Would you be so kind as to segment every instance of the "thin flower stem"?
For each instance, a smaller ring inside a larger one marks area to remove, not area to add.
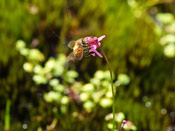
[[[64,46],[63,45],[65,44],[63,44],[65,40],[65,36],[68,25],[68,10],[66,9],[68,9],[67,5],[68,7],[68,1],[66,0],[64,0],[64,10],[63,23],[62,21],[63,24],[61,30],[60,35],[59,39],[60,38],[58,45],[56,48],[57,52],[63,52],[64,50]]]
[[[101,52],[102,52],[103,55],[108,65],[109,70],[110,72],[111,84],[113,99],[113,109],[112,107],[113,113],[113,131],[115,130],[115,94],[114,90],[113,81],[112,69],[108,60],[108,59],[103,50],[101,47],[99,47]]]
[[[10,105],[11,101],[9,98],[6,103],[5,116],[5,120],[4,125],[5,123],[4,128],[5,126],[5,131],[10,131]]]
[[[67,81],[66,83],[67,76],[67,72],[69,67],[69,63],[67,62],[66,61],[64,70],[63,75],[63,84],[66,88],[66,86]]]

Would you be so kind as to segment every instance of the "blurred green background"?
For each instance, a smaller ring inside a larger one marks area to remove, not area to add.
[[[64,73],[66,57],[70,52],[67,46],[69,41],[88,36],[97,36],[106,35],[106,37],[102,42],[102,46],[108,58],[115,75],[114,83],[117,89],[116,96],[116,113],[121,112],[125,115],[125,119],[133,122],[138,131],[172,131],[175,126],[175,80],[175,10],[175,3],[171,0],[71,0],[54,0],[50,1],[36,0],[14,0],[10,1],[2,0],[0,2],[0,130],[11,130],[15,131],[24,130],[36,130],[40,131],[45,130],[56,130],[65,131],[70,130],[75,131],[90,130],[103,131],[110,130],[109,123],[105,120],[105,116],[112,112],[112,104],[109,74],[105,60],[97,57],[89,57],[69,64],[68,71]],[[121,122],[119,119],[118,123],[120,127]]]

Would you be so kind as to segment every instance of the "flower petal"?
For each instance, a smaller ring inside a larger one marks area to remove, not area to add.
[[[99,48],[101,45],[101,43],[99,41],[98,44]]]
[[[104,35],[100,37],[99,36],[98,41],[100,41],[107,36]]]
[[[91,53],[92,56],[95,56],[95,53]]]
[[[97,42],[99,40],[97,39],[99,38],[95,37],[93,38],[94,42]]]
[[[104,58],[103,57],[97,50],[93,50],[93,52],[97,54],[100,58]]]
[[[94,50],[98,49],[97,48],[97,45],[93,44],[90,44],[90,48]]]
[[[93,38],[89,37],[86,37],[87,42],[93,44],[94,41]]]

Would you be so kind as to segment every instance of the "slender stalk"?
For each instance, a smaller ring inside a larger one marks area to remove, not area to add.
[[[66,61],[65,68],[63,74],[63,84],[66,88],[66,86],[67,81],[66,83],[67,76],[67,72],[69,67],[69,63],[67,62]]]
[[[108,59],[103,50],[101,47],[99,47],[101,52],[102,52],[103,55],[108,65],[109,71],[110,71],[111,83],[112,92],[113,98],[113,106],[112,111],[113,109],[113,131],[115,130],[115,94],[114,90],[113,81],[112,69],[108,60]]]
[[[8,99],[6,103],[6,107],[5,116],[5,120],[4,125],[5,123],[4,128],[5,126],[5,131],[9,131],[10,129],[10,102],[11,104],[10,99]]]
[[[64,46],[63,47],[64,43],[63,45],[65,39],[65,35],[67,28],[68,24],[67,26],[68,22],[67,24],[68,20],[68,16],[67,18],[68,14],[67,9],[68,4],[67,6],[68,2],[67,0],[64,0],[64,13],[63,22],[61,23],[63,23],[60,34],[60,40],[57,47],[57,52],[60,52],[58,53],[63,52]]]

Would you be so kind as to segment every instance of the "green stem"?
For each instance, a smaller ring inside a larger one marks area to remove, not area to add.
[[[66,83],[67,76],[67,72],[69,67],[69,63],[67,61],[65,67],[63,74],[63,84],[66,88],[66,86],[67,81]]]
[[[113,131],[115,130],[115,94],[114,90],[113,81],[112,69],[108,60],[108,59],[103,50],[101,47],[99,47],[101,52],[102,52],[103,55],[108,65],[109,71],[110,71],[111,83],[112,92],[113,98],[113,106],[112,111],[113,109]]]
[[[68,24],[67,26],[68,22],[67,24],[68,20],[66,19],[68,19],[67,14],[68,16],[67,9],[67,5],[68,3],[67,2],[69,1],[65,0],[64,3],[64,13],[63,22],[61,23],[63,23],[60,34],[60,40],[57,47],[57,51],[60,53],[61,52],[65,52],[63,51],[64,49],[64,45],[63,47],[64,43],[63,45],[65,38],[65,36],[67,28]]]
[[[5,125],[4,126],[6,131],[10,130],[10,100],[7,100],[6,105],[5,118],[5,124],[4,122]]]

